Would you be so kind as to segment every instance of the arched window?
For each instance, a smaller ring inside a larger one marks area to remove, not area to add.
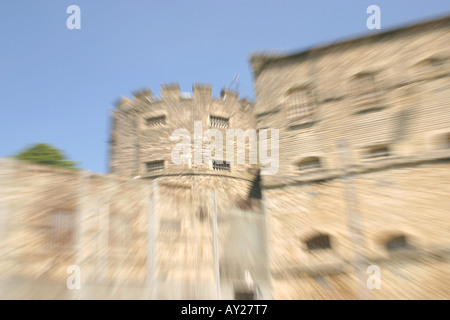
[[[307,240],[306,243],[307,247],[309,251],[320,250],[327,249],[331,249],[331,244],[329,235],[325,234],[319,234]]]
[[[397,250],[404,249],[408,248],[408,244],[406,236],[402,234],[398,235],[392,236],[385,242],[385,246],[388,251],[393,251]]]
[[[298,168],[300,172],[301,173],[305,173],[318,170],[322,168],[321,162],[319,158],[317,157],[309,157],[302,160],[298,163]]]
[[[415,76],[423,78],[440,77],[445,76],[448,69],[448,61],[449,61],[448,57],[444,56],[437,55],[433,55],[421,60],[413,66],[413,71]]]

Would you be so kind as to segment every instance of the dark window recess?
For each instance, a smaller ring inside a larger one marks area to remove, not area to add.
[[[306,159],[299,163],[299,170],[302,172],[304,172],[312,170],[320,169],[321,167],[320,159],[316,157],[312,157],[314,158],[310,158]]]
[[[390,251],[398,250],[400,249],[404,249],[408,247],[408,245],[406,237],[404,235],[400,235],[398,236],[393,237],[388,241],[386,243],[386,249]]]
[[[166,116],[164,115],[162,115],[160,116],[148,118],[146,119],[146,123],[147,127],[154,127],[163,126],[166,122]]]
[[[306,242],[308,250],[312,251],[315,250],[327,249],[331,249],[330,237],[327,235],[319,235],[310,239]]]
[[[153,162],[147,162],[146,164],[146,168],[147,172],[152,172],[162,170],[164,169],[164,161],[155,161]]]
[[[380,147],[375,147],[369,150],[368,157],[374,159],[378,158],[382,158],[389,157],[390,155],[389,148],[386,146],[382,146]]]
[[[212,166],[213,164],[213,170],[226,171],[230,171],[230,164],[226,162],[223,162],[221,163],[217,161],[213,161]]]
[[[229,126],[229,120],[228,118],[216,116],[210,115],[210,124],[212,127],[223,128],[228,128]]]
[[[207,215],[207,210],[206,206],[199,206],[199,208],[197,210],[196,215],[199,220],[200,221],[204,221],[206,218],[208,214]]]

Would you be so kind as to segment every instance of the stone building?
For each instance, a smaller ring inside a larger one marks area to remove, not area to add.
[[[135,93],[134,100],[122,99],[113,114],[111,150],[111,172],[119,176],[157,182],[162,196],[171,197],[171,201],[159,200],[161,208],[160,231],[157,252],[164,252],[165,258],[161,257],[158,272],[162,283],[166,279],[172,283],[163,290],[160,283],[159,297],[173,297],[174,283],[185,283],[185,290],[190,291],[194,284],[203,297],[217,297],[216,293],[207,291],[214,288],[215,279],[214,268],[214,227],[212,223],[212,203],[217,200],[219,216],[217,237],[226,242],[221,242],[220,270],[221,296],[232,298],[235,293],[240,294],[245,285],[245,271],[251,271],[261,285],[259,293],[270,297],[269,279],[266,266],[265,244],[259,241],[265,237],[265,222],[258,206],[253,216],[247,209],[246,213],[239,209],[253,204],[248,199],[257,170],[257,163],[249,164],[250,152],[257,152],[249,146],[249,139],[239,148],[238,142],[232,145],[234,158],[231,162],[227,157],[227,140],[230,129],[255,129],[255,121],[252,104],[246,99],[239,99],[238,94],[230,90],[222,90],[220,99],[213,98],[211,86],[193,85],[193,93],[181,93],[178,85],[162,85],[160,98],[155,98],[149,89]],[[223,143],[223,153],[221,158],[216,149],[207,160],[209,141],[206,130],[212,129],[220,130]],[[181,164],[174,159],[174,151],[183,138],[190,153],[177,152],[175,156],[180,156]],[[249,250],[252,242],[257,245],[253,249],[259,252],[257,257],[239,252]],[[185,274],[170,273],[171,268],[180,268]],[[179,259],[174,259],[175,253],[181,250],[185,251]],[[257,232],[246,233],[242,230],[243,225]],[[243,156],[244,163],[238,163],[238,156]],[[183,129],[181,137],[173,134]],[[183,297],[200,297],[189,293]],[[180,239],[179,234],[186,231],[185,237]],[[243,267],[247,260],[252,266]],[[253,221],[254,225],[248,226],[248,221]],[[235,241],[236,245],[224,245]],[[213,200],[213,190],[217,197]],[[185,261],[192,261],[191,266]]]
[[[450,17],[331,44],[288,55],[255,55],[251,57],[256,97],[255,110],[258,128],[279,128],[280,168],[277,175],[262,177],[263,194],[270,223],[270,266],[274,299],[357,298],[449,298],[450,284],[447,274],[450,247],[448,211],[450,207],[449,187],[450,131],[450,48]],[[366,285],[367,267],[377,265],[381,273],[381,290],[369,290]]]
[[[213,152],[212,159],[195,162],[195,147],[206,154],[209,145],[206,133],[209,128],[217,128],[226,138],[228,128],[246,129],[256,127],[251,104],[232,91],[223,90],[220,99],[213,99],[211,87],[194,85],[193,95],[181,94],[177,86],[162,86],[161,99],[154,98],[149,90],[136,93],[134,99],[122,99],[113,114],[111,149],[111,174],[100,175],[22,163],[3,158],[0,175],[2,224],[0,262],[0,298],[52,299],[56,298],[107,299],[230,299],[246,297],[271,298],[270,280],[267,265],[265,219],[261,206],[256,164],[236,163],[240,153],[245,152],[244,159],[249,157],[250,146],[244,142],[244,149],[233,146],[236,160],[232,161]],[[170,137],[177,130],[185,130],[185,137],[191,135],[194,154],[184,163],[174,164],[172,152],[179,141]],[[66,283],[69,266],[77,266],[81,272],[81,290],[68,290]]]
[[[450,292],[448,275],[450,246],[449,196],[450,116],[449,95],[450,21],[448,17],[285,55],[255,55],[251,57],[256,98],[255,105],[230,90],[223,90],[220,98],[213,98],[211,87],[194,84],[192,94],[181,93],[178,85],[162,85],[160,98],[147,89],[135,93],[133,99],[121,98],[112,114],[110,153],[110,173],[103,175],[28,164],[0,158],[0,298],[59,299],[239,299],[243,298],[282,299],[448,299]],[[266,146],[278,146],[279,168],[275,174],[259,175],[266,165],[249,161],[259,150],[245,140],[241,148],[234,144],[233,161],[224,157],[228,147],[206,159],[212,139],[204,133],[209,129],[218,129],[226,138],[228,129],[279,129],[278,142],[270,131]],[[71,265],[81,270],[81,289],[68,290]],[[184,140],[186,149],[176,149]],[[246,163],[236,163],[240,155]]]

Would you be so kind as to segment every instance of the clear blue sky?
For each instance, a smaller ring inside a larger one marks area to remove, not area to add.
[[[161,83],[178,82],[182,91],[191,91],[193,82],[210,83],[217,97],[222,88],[230,84],[235,74],[240,73],[239,90],[242,96],[253,98],[252,79],[248,59],[251,53],[267,50],[296,51],[321,44],[375,32],[366,28],[367,7],[373,3],[381,7],[381,31],[420,20],[450,14],[450,0],[411,1],[395,0],[314,1],[256,0],[218,1],[214,0],[155,1],[133,0],[48,0],[42,1],[0,0],[0,157],[11,155],[32,143],[45,142],[64,150],[71,159],[79,162],[82,168],[95,172],[108,172],[109,114],[114,102],[121,96],[131,97],[133,91],[147,86],[158,96]],[[77,4],[81,10],[81,30],[70,30],[66,28],[67,6]]]

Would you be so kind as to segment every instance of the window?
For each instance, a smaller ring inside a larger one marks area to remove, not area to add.
[[[354,106],[369,105],[378,101],[379,101],[381,95],[378,89],[376,78],[374,73],[360,73],[354,77],[351,90],[351,94]]]
[[[311,90],[304,89],[300,89],[289,93],[287,100],[287,110],[289,118],[305,118],[310,117],[314,114],[315,108],[314,97]]]
[[[213,170],[224,171],[230,171],[230,164],[224,161],[221,162],[219,161],[214,160],[212,164],[213,168]]]
[[[279,110],[275,109],[270,111],[257,114],[256,115],[257,121],[259,122],[265,120],[271,116],[278,114]]]
[[[210,115],[210,126],[220,128],[228,128],[229,126],[229,119],[224,117]]]
[[[398,235],[391,237],[385,244],[387,250],[392,251],[398,250],[400,249],[404,249],[408,248],[407,240],[405,236],[406,235]]]
[[[389,147],[385,145],[381,146],[376,146],[369,149],[368,154],[368,158],[371,159],[381,159],[389,157],[390,155]]]
[[[49,216],[49,226],[50,224],[49,240],[50,248],[58,250],[69,249],[73,246],[74,242],[75,232],[75,217],[74,212],[70,211],[65,211],[57,211],[53,213]]]
[[[199,205],[196,211],[196,215],[197,219],[201,222],[205,220],[206,219],[208,215],[208,211],[206,206],[203,204],[201,205]]]
[[[164,169],[164,161],[154,161],[152,162],[147,162],[146,165],[146,171],[148,172],[152,172],[159,171]]]
[[[316,171],[322,168],[320,160],[318,157],[310,157],[303,159],[300,163],[299,161],[298,166],[300,173],[305,173],[309,172]]]
[[[324,234],[320,234],[320,235],[315,236],[306,241],[306,244],[309,251],[320,250],[327,249],[331,249],[330,237],[328,235]]]
[[[434,55],[420,61],[415,65],[413,70],[416,75],[420,77],[438,77],[445,76],[448,71],[447,65],[448,63],[448,57],[442,56],[438,56]]]
[[[165,125],[166,121],[166,116],[164,115],[162,115],[160,116],[148,118],[146,119],[146,123],[147,127],[152,128],[161,126]]]

